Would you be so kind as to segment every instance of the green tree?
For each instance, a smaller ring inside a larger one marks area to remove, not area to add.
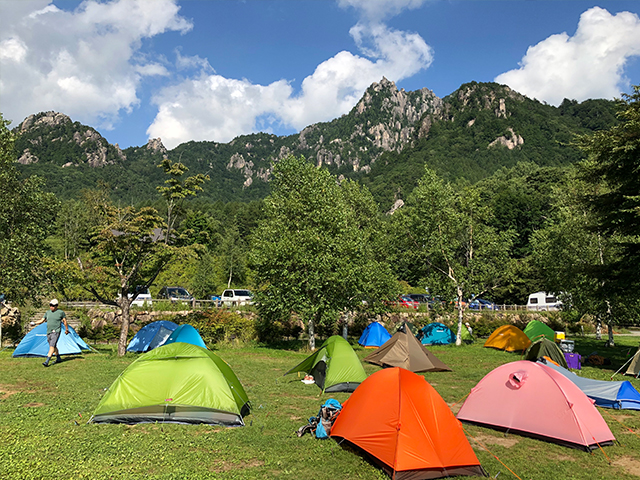
[[[265,200],[265,215],[252,238],[250,263],[255,273],[256,295],[261,315],[269,319],[288,318],[293,311],[307,322],[310,348],[315,349],[315,327],[323,322],[334,324],[340,314],[361,306],[362,302],[387,297],[394,293],[396,283],[386,262],[380,259],[374,247],[375,233],[371,227],[374,202],[367,190],[347,181],[339,182],[324,169],[320,169],[300,158],[289,156],[274,167],[272,186],[274,192]]]
[[[513,235],[510,231],[499,232],[489,225],[490,209],[481,205],[478,191],[472,187],[461,185],[454,186],[440,179],[435,172],[427,168],[424,175],[408,200],[407,205],[398,212],[394,222],[399,236],[398,245],[402,245],[406,265],[413,265],[414,275],[427,285],[435,286],[434,290],[448,298],[454,293],[458,306],[458,323],[456,344],[460,346],[465,302],[471,295],[480,296],[499,285],[502,273],[509,262],[509,252],[511,248]]]
[[[15,164],[14,137],[8,128],[9,123],[0,115],[0,292],[5,293],[7,298],[19,304],[29,299],[33,299],[44,290],[41,264],[45,254],[45,239],[52,228],[58,202],[53,194],[44,192],[44,181],[38,177],[32,176],[22,180]]]

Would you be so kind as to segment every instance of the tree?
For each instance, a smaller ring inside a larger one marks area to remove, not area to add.
[[[250,263],[255,273],[256,295],[261,315],[268,319],[288,318],[293,311],[307,322],[310,348],[315,350],[315,327],[324,321],[334,324],[340,314],[362,305],[363,301],[384,298],[393,295],[396,283],[387,264],[376,252],[372,216],[378,213],[369,191],[349,181],[338,182],[327,170],[316,167],[302,159],[290,156],[276,165],[273,172],[272,193],[265,201],[265,216],[260,222],[252,238]]]
[[[156,188],[166,200],[167,210],[167,216],[166,227],[164,237],[165,244],[169,244],[171,237],[171,231],[174,229],[178,216],[183,213],[182,209],[182,205],[185,199],[190,196],[196,196],[198,192],[203,190],[201,186],[205,181],[209,180],[209,176],[202,174],[193,175],[183,180],[182,177],[189,170],[186,166],[179,162],[173,162],[166,156],[158,167],[163,169],[165,173],[169,178],[164,182],[166,186],[157,186]]]
[[[35,299],[44,289],[41,266],[46,250],[44,241],[52,227],[58,203],[54,195],[43,191],[44,181],[38,177],[32,176],[22,180],[15,166],[14,137],[7,127],[9,123],[0,115],[0,293],[4,293],[8,299],[20,304],[29,299]]]
[[[459,185],[455,187],[439,178],[434,171],[427,168],[424,175],[408,200],[407,205],[398,212],[395,221],[399,244],[404,246],[405,265],[410,264],[415,266],[414,276],[448,297],[453,293],[457,299],[458,311],[457,345],[461,345],[461,338],[465,301],[471,294],[479,296],[499,285],[501,274],[508,264],[513,235],[510,231],[499,232],[489,225],[490,213],[488,208],[481,206],[477,190],[469,186]]]

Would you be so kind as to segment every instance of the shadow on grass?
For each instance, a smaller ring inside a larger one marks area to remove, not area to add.
[[[583,365],[605,371],[609,371],[612,374],[629,361],[638,349],[638,338],[628,337],[614,337],[615,346],[609,347],[604,345],[608,337],[604,336],[602,340],[598,340],[594,337],[576,337],[572,339],[576,342],[574,351],[585,357],[591,355],[597,355],[605,359],[605,364],[601,365],[593,365],[587,362]]]

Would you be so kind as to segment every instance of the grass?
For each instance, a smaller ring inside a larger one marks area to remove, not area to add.
[[[136,356],[130,354],[118,359],[113,345],[98,347],[99,353],[86,354],[45,369],[38,358],[13,359],[9,348],[0,353],[0,478],[29,479],[53,478],[122,479],[254,479],[288,478],[297,479],[387,479],[381,471],[361,457],[340,447],[333,440],[319,441],[308,435],[298,439],[294,432],[316,414],[322,402],[331,396],[341,402],[349,397],[344,393],[321,395],[318,387],[303,385],[295,374],[283,378],[283,373],[307,356],[301,342],[290,342],[274,347],[220,345],[216,353],[230,364],[242,382],[253,404],[253,409],[243,428],[225,428],[203,425],[144,424],[132,426],[86,424],[104,392]],[[491,477],[515,478],[493,455],[497,457],[522,479],[637,479],[640,475],[640,412],[600,409],[620,444],[595,451],[591,454],[553,444],[473,426],[464,426],[478,457]],[[483,348],[481,342],[471,346],[429,348],[443,361],[453,368],[453,372],[425,373],[425,377],[456,412],[469,390],[485,375],[500,364],[520,359],[519,355]],[[575,337],[576,351],[585,355],[595,352],[612,360],[612,365],[584,368],[582,375],[606,380],[636,351],[640,337],[618,336],[616,348],[606,348],[592,337]],[[359,357],[363,358],[371,351],[355,346]],[[376,366],[364,364],[368,374],[379,370]],[[640,380],[625,376],[639,390]],[[489,454],[478,442],[490,449]]]

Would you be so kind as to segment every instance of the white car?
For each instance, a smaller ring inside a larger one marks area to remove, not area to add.
[[[249,290],[245,289],[228,289],[223,292],[221,296],[221,300],[224,306],[234,306],[249,305],[253,304],[253,295]]]
[[[152,303],[152,298],[148,288],[144,289],[141,289],[132,304],[136,306],[141,307],[146,303],[149,305],[153,304]],[[130,299],[132,296],[130,293],[129,295]]]

